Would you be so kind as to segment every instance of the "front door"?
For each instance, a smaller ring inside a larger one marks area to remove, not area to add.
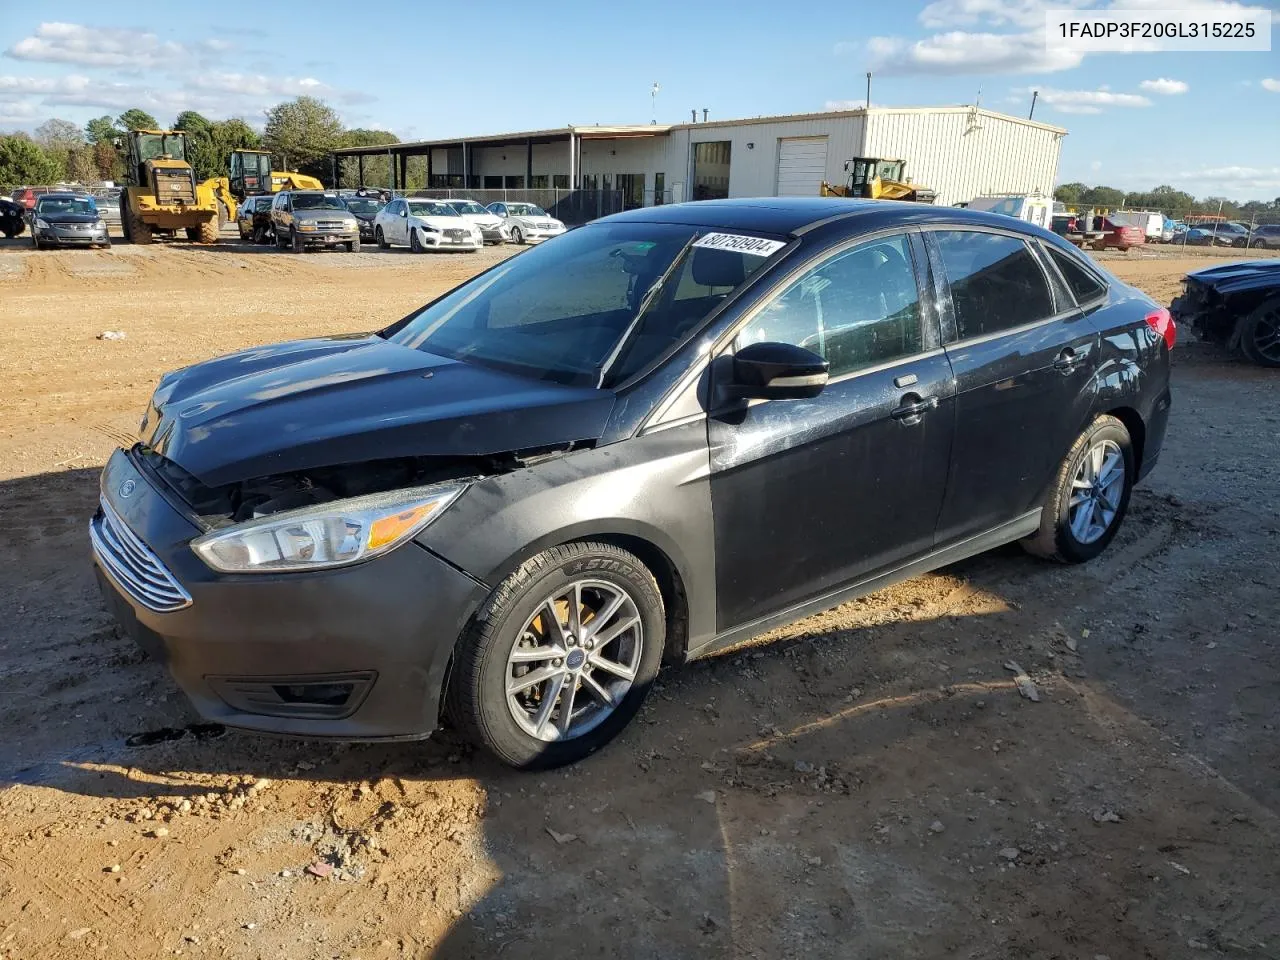
[[[952,442],[952,377],[931,312],[923,309],[916,276],[925,256],[918,239],[902,232],[845,245],[796,277],[752,317],[735,338],[735,348],[757,341],[782,341],[804,346],[824,356],[830,364],[830,383],[812,400],[766,401],[715,412],[708,419],[717,572],[718,628],[724,631],[808,600],[929,551],[945,489]]]
[[[938,525],[938,542],[943,544],[991,529],[1035,509],[1071,445],[1088,421],[1094,398],[1092,385],[1100,346],[1098,332],[1072,301],[1049,280],[1038,257],[1023,238],[997,232],[954,229],[926,232],[926,239],[949,290],[953,321],[946,324],[947,353],[956,379],[956,441],[947,496]]]

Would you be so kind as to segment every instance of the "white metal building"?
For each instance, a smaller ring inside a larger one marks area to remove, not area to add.
[[[817,195],[821,181],[845,183],[844,161],[856,156],[904,159],[908,179],[936,190],[939,204],[951,205],[994,193],[1052,193],[1065,129],[969,106],[924,108],[884,108],[665,125],[583,126],[339,150],[334,157],[391,156],[395,187],[405,183],[408,157],[426,157],[428,187],[484,190],[562,188],[622,190],[628,207],[715,197]]]

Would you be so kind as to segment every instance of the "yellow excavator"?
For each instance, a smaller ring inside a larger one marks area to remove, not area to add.
[[[840,186],[823,181],[820,187],[820,195],[855,198],[898,200],[926,203],[935,203],[937,193],[929,188],[912,183],[904,178],[905,161],[898,159],[890,159],[858,157],[845,161],[844,168],[849,175],[847,184]]]
[[[217,200],[206,184],[196,184],[193,169],[186,159],[186,135],[181,131],[131,130],[120,145],[125,153],[125,186],[120,199],[122,227],[126,241],[139,244],[151,243],[156,231],[172,234],[182,229],[189,240],[210,243],[217,242],[219,225]]]
[[[217,177],[204,181],[204,185],[212,191],[219,204],[219,217],[222,222],[235,220],[240,203],[250,196],[271,194],[284,190],[322,190],[324,185],[317,178],[290,171],[272,171],[271,156],[267,151],[240,149],[230,153],[230,176]]]

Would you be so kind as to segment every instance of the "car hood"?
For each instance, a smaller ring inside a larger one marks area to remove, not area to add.
[[[1222,294],[1254,289],[1262,289],[1273,287],[1280,289],[1280,259],[1265,259],[1230,263],[1189,273],[1188,278],[1211,288]]]
[[[36,218],[41,219],[50,224],[70,224],[93,223],[100,219],[100,214],[73,214],[69,213],[59,214],[35,213]]]
[[[361,334],[290,342],[238,352],[167,374],[154,394],[141,430],[143,442],[209,486],[325,466],[401,457],[442,456],[484,456],[599,439],[612,408],[613,394],[600,390],[547,383],[449,359],[393,343],[375,335]]]
[[[455,229],[463,229],[469,233],[471,229],[471,224],[460,216],[456,217],[444,216],[415,216],[411,215],[409,219],[438,230]]]
[[[493,214],[461,214],[460,216],[469,222],[482,226],[492,227],[501,225],[502,219]]]

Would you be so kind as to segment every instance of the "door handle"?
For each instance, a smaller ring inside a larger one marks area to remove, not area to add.
[[[1083,352],[1078,353],[1073,349],[1069,347],[1064,349],[1052,363],[1053,368],[1065,374],[1072,372],[1087,359],[1087,353]]]
[[[891,417],[902,422],[913,423],[919,422],[924,413],[934,409],[939,405],[937,397],[919,398],[914,394],[907,394],[903,399],[903,404],[891,412]]]

